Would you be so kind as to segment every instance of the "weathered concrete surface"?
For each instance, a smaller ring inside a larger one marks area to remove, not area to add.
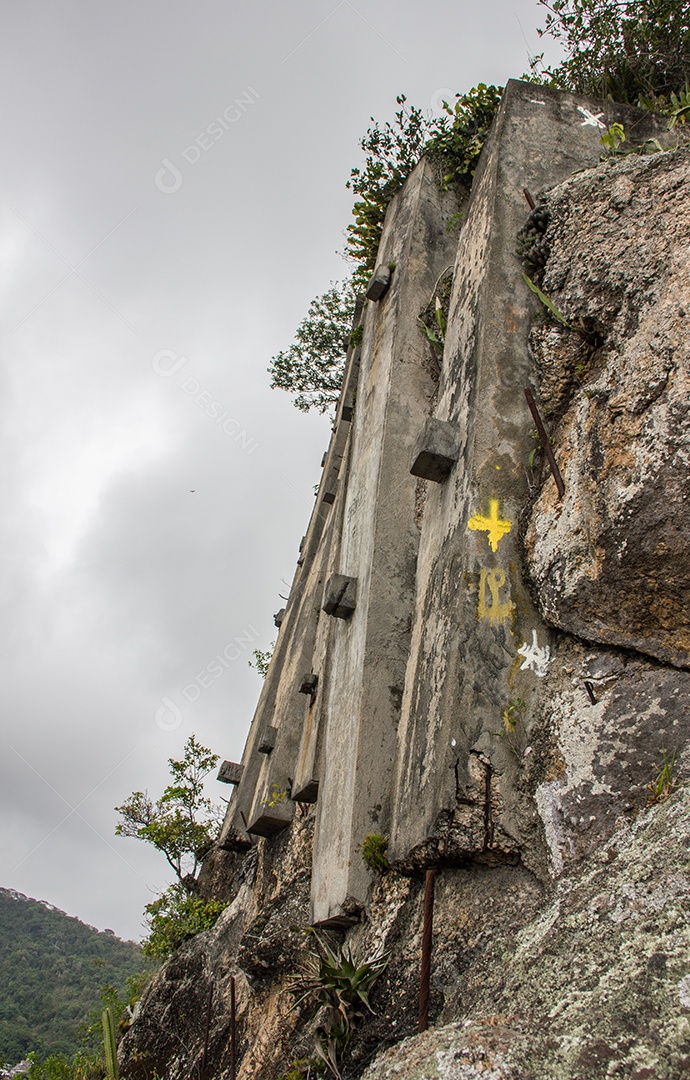
[[[501,960],[496,956],[482,996],[467,1010],[459,1010],[462,1021],[404,1042],[380,1057],[363,1075],[364,1080],[488,1080],[597,1080],[614,1076],[632,1080],[680,1080],[690,1072],[690,792],[684,790],[640,815],[632,824],[622,821],[611,838],[563,888],[537,919],[522,930]]]
[[[392,777],[412,611],[419,532],[415,520],[415,481],[408,475],[413,445],[436,386],[426,360],[426,345],[417,325],[417,315],[428,304],[439,276],[452,261],[456,242],[445,227],[459,205],[455,194],[440,191],[429,163],[421,162],[388,208],[379,254],[381,265],[396,264],[389,289],[378,303],[366,305],[357,401],[352,426],[350,458],[343,499],[344,513],[339,560],[331,571],[357,579],[357,606],[348,621],[338,620],[329,647],[330,675],[324,698],[327,710],[322,781],[317,812],[313,882],[313,919],[320,923],[350,917],[365,902],[370,879],[356,849],[369,832],[387,832],[391,813]],[[325,658],[314,655],[313,670],[318,671]]]
[[[561,329],[537,330],[537,362],[544,404],[565,413],[554,428],[553,445],[566,483],[566,496],[560,503],[546,481],[533,508],[526,539],[530,571],[547,621],[590,641],[626,646],[683,668],[690,664],[690,150],[681,150],[604,165],[569,180],[547,196],[551,217],[546,239],[551,249],[542,288],[572,323],[584,317],[597,331],[600,347],[585,353],[580,335]],[[586,258],[573,258],[574,249],[586,253]]]
[[[410,474],[439,483],[443,483],[457,462],[459,454],[459,442],[457,430],[450,424],[432,417],[427,420],[413,452],[413,459],[410,470]]]
[[[523,396],[534,369],[528,347],[532,303],[516,253],[517,235],[529,212],[522,188],[536,192],[599,160],[602,123],[622,118],[630,135],[641,124],[646,138],[655,130],[653,118],[608,104],[603,112],[582,98],[513,82],[508,85],[474,180],[471,201],[458,246],[438,400],[433,413],[460,432],[460,460],[445,483],[426,491],[418,565],[416,605],[402,711],[390,851],[394,859],[423,863],[474,856],[512,857],[530,847],[532,861],[540,858],[529,793],[526,805],[516,769],[520,762],[508,737],[516,719],[522,732],[530,730],[554,639],[535,607],[522,575],[518,523],[529,492],[526,470],[533,424]]]

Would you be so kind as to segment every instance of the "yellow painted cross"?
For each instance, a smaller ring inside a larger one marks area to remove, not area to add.
[[[489,504],[489,517],[477,513],[469,519],[468,528],[474,531],[486,531],[489,544],[493,552],[497,551],[499,541],[503,536],[511,531],[512,525],[510,521],[499,518],[499,503],[497,499],[490,499]]]

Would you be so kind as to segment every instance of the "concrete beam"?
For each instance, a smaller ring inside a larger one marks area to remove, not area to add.
[[[359,380],[353,417],[347,490],[337,498],[344,511],[338,558],[330,564],[344,569],[357,583],[355,605],[349,604],[347,628],[331,624],[331,634],[323,640],[323,653],[315,651],[313,667],[322,676],[316,706],[326,741],[321,752],[312,884],[313,920],[326,925],[339,925],[356,917],[355,906],[364,904],[372,878],[357,849],[368,832],[388,832],[398,722],[414,601],[414,581],[419,532],[415,517],[417,482],[408,474],[415,438],[425,421],[436,384],[437,367],[429,361],[427,345],[417,326],[417,316],[427,305],[439,276],[451,264],[457,240],[445,228],[459,207],[456,194],[439,190],[429,163],[421,163],[388,208],[379,257],[379,266],[397,265],[383,304],[369,303],[364,311]],[[329,582],[324,610],[336,615],[346,575]],[[303,781],[309,781],[308,758],[314,739],[302,741]]]
[[[246,852],[254,845],[251,839],[246,833],[231,827],[225,830],[218,842],[217,845],[221,850],[232,852]]]

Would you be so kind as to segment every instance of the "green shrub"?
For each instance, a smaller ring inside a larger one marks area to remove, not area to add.
[[[383,872],[390,869],[390,864],[387,855],[388,838],[380,834],[372,834],[367,835],[362,842],[359,849],[362,858],[366,866],[374,871]]]
[[[690,0],[588,0],[538,0],[547,11],[545,25],[538,34],[554,38],[565,49],[565,60],[553,67],[543,67],[543,53],[531,60],[532,78],[560,88],[672,112],[671,94],[680,92],[690,77]]]
[[[311,302],[306,316],[297,327],[293,344],[273,357],[269,370],[272,388],[279,388],[295,394],[294,405],[303,412],[314,408],[323,414],[337,402],[343,377],[347,342],[351,329],[355,305],[355,290],[351,279],[338,283],[332,283],[329,290]]]
[[[444,102],[447,116],[435,122],[425,147],[425,153],[440,165],[445,188],[454,184],[468,187],[471,182],[478,160],[500,103],[503,88],[480,83],[465,94],[457,94],[454,106]]]
[[[207,900],[198,894],[190,893],[179,883],[174,883],[156,900],[146,906],[145,911],[150,933],[143,943],[144,953],[149,957],[164,959],[189,938],[212,927],[225,907],[225,903],[212,900]]]
[[[30,1067],[28,1074],[28,1080],[103,1080],[106,1066],[102,1055],[78,1053],[71,1058],[63,1054],[52,1054],[42,1059],[36,1054],[32,1052],[28,1056]]]

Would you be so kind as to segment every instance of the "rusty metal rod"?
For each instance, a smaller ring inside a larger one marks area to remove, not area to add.
[[[236,995],[235,978],[233,975],[230,981],[231,1003],[230,1028],[230,1048],[231,1052],[230,1061],[230,1080],[236,1080]]]
[[[562,499],[565,493],[565,486],[559,469],[554,456],[545,427],[532,393],[531,389],[525,388],[525,394],[526,400],[537,429],[542,447],[558,489],[559,498]]]
[[[530,210],[534,210],[536,206],[535,201],[528,189],[523,187],[523,193],[530,208]]]
[[[418,1032],[426,1031],[428,1027],[429,997],[431,961],[434,897],[436,871],[427,869],[425,882],[422,951],[419,1002]]]
[[[212,1007],[214,988],[214,982],[211,978],[207,1002],[204,1046],[201,1065],[202,1075],[205,1071],[207,1058]]]

